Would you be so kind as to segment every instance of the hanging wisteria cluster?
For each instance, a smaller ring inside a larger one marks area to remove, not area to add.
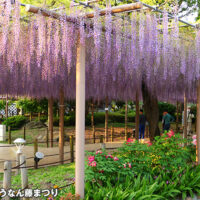
[[[172,30],[168,28],[168,18],[167,13],[163,14],[162,25],[158,24],[160,21],[159,16],[149,14],[135,13],[128,19],[123,20],[120,16],[114,18],[108,10],[106,17],[100,17],[97,9],[93,19],[89,20],[83,17],[76,16],[72,16],[74,23],[68,21],[65,15],[61,15],[60,19],[56,19],[44,17],[40,13],[29,19],[31,21],[27,23],[20,21],[20,6],[18,0],[13,8],[9,2],[11,1],[6,1],[6,5],[0,18],[0,94],[9,94],[12,96],[27,96],[39,98],[46,97],[51,97],[58,98],[60,86],[64,86],[65,96],[68,99],[75,99],[76,57],[76,52],[79,36],[81,44],[86,46],[86,97],[100,100],[105,98],[127,100],[134,100],[136,91],[141,95],[141,84],[145,83],[153,95],[157,95],[160,100],[182,100],[184,93],[187,95],[188,99],[192,101],[196,99],[196,86],[200,76],[200,31],[196,31],[196,40],[186,41],[179,36],[178,18],[174,18]]]

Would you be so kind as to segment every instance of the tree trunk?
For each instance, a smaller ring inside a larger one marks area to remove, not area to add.
[[[159,110],[157,97],[155,95],[151,94],[146,85],[144,81],[142,81],[142,93],[144,106],[145,116],[149,125],[149,136],[151,141],[153,141],[155,136],[159,136],[160,135],[160,131],[158,126],[159,120]]]

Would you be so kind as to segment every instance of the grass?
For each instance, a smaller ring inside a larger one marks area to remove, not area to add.
[[[49,189],[58,188],[64,186],[73,182],[73,180],[75,172],[75,164],[73,163],[69,163],[71,164],[67,164],[56,166],[54,166],[37,169],[38,170],[33,169],[29,169],[28,172],[28,182],[29,188],[34,189]],[[16,177],[13,173],[12,180],[12,189],[16,190],[21,189],[21,177],[20,175],[16,175]],[[69,189],[69,187],[65,187],[65,188],[59,190],[59,194],[56,200],[58,199],[66,193]],[[3,180],[3,174],[0,174],[0,180]],[[39,198],[42,199],[48,199],[44,197]]]

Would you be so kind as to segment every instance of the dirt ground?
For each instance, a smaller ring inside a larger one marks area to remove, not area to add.
[[[7,144],[0,144],[0,172],[3,172],[4,166],[4,161],[9,160],[13,161],[12,162],[12,167],[16,166],[16,152],[17,148],[15,146],[11,145],[8,146]],[[40,165],[47,164],[51,165],[51,163],[58,162],[59,162],[59,149],[58,147],[52,147],[54,148],[49,147],[49,148],[44,147],[40,147],[39,146],[38,151],[44,153],[45,157],[39,163],[39,168],[40,166]],[[26,166],[33,166],[34,164],[34,160],[33,158],[34,154],[34,150],[33,146],[25,146],[23,149],[23,153],[26,157],[27,159]],[[101,144],[99,143],[95,144],[86,144],[85,146],[85,150],[88,151],[94,151],[101,148]],[[106,143],[106,148],[115,148],[119,147],[124,143],[122,142],[116,142],[114,143]],[[70,159],[70,153],[65,153],[64,156],[64,160]],[[68,152],[70,151],[69,146],[65,146],[64,148],[64,152]],[[55,163],[55,165],[58,165],[60,163]],[[54,155],[54,154],[58,154],[58,155]],[[70,161],[65,162],[66,163]],[[50,156],[53,155],[55,156]]]

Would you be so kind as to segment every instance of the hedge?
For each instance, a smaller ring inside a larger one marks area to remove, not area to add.
[[[25,116],[11,116],[13,117],[8,117],[8,118],[4,120],[2,124],[5,124],[3,125],[9,126],[13,129],[21,128],[26,122],[26,120],[27,120]]]
[[[125,115],[117,113],[109,113],[109,118],[108,122],[111,123],[124,123],[125,121]],[[100,112],[98,113],[94,113],[94,125],[101,124],[105,123],[105,114],[104,112]],[[67,126],[74,126],[75,124],[75,115],[73,114],[74,115],[66,116],[64,118],[64,125]],[[91,124],[91,114],[88,114],[85,119],[85,124],[86,126],[90,126]],[[133,114],[128,114],[128,121],[131,122],[135,122],[135,118]],[[54,117],[53,122],[54,126],[59,126],[59,117]]]

